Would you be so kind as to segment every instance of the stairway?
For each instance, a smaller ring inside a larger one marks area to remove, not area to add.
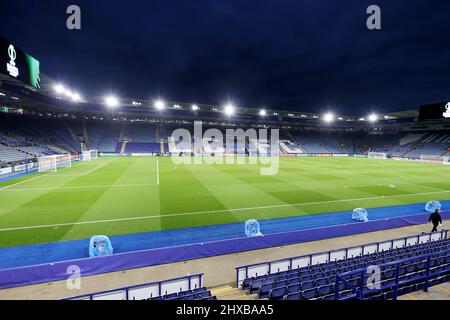
[[[120,153],[125,153],[126,146],[128,141],[126,140],[122,142],[122,144],[121,148]]]
[[[64,125],[67,129],[69,131],[70,135],[75,143],[75,145],[79,144],[79,139],[75,133],[66,121],[62,120]]]
[[[84,141],[86,145],[86,147],[87,145],[89,149],[90,147],[88,146],[90,146],[88,134],[86,122],[84,120],[82,124],[83,126],[83,131]]]
[[[224,286],[220,286],[213,288],[211,288],[211,294],[217,297],[218,300],[258,300],[258,296],[254,294],[250,294],[247,292],[238,288],[233,287],[230,285],[222,285]]]

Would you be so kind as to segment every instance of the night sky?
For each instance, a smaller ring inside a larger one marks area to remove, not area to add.
[[[155,99],[159,97],[171,101],[222,104],[231,101],[237,106],[250,106],[314,112],[334,111],[345,114],[397,111],[417,108],[420,104],[450,100],[450,1],[348,0],[191,0],[108,1],[104,0],[73,1],[57,0],[1,0],[0,5],[0,34],[40,60],[42,72],[77,89],[84,95],[102,95],[112,92],[121,97]],[[66,27],[66,7],[71,4],[80,5],[82,13],[82,31],[69,31]],[[371,31],[366,28],[366,7],[371,4],[380,5],[382,13],[382,30]]]

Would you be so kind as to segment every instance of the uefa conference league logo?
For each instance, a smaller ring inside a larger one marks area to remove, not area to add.
[[[8,48],[8,55],[10,59],[10,60],[7,64],[7,70],[12,77],[16,77],[19,75],[19,71],[15,64],[16,56],[16,51],[13,45],[11,44]]]
[[[443,114],[444,117],[446,118],[450,118],[450,102],[448,102],[445,107],[446,109],[446,110]]]

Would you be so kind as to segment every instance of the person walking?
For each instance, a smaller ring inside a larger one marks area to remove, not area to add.
[[[435,212],[431,214],[430,213],[429,222],[431,222],[433,224],[433,228],[431,232],[437,232],[437,228],[439,224],[442,224],[442,219],[440,214],[439,213],[439,209],[435,209]]]

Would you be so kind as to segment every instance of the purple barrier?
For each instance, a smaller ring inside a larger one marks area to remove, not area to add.
[[[0,270],[0,288],[6,288],[67,279],[71,274],[67,273],[68,267],[74,265],[79,267],[81,271],[81,276],[86,276],[110,272],[162,264],[234,253],[305,242],[375,231],[428,223],[428,214],[418,214],[409,216],[370,221],[363,223],[355,223],[290,232],[269,234],[261,237],[241,238],[174,247],[154,249],[115,254],[111,256],[103,257],[89,258],[16,268]],[[440,213],[443,219],[450,219],[450,211]]]

